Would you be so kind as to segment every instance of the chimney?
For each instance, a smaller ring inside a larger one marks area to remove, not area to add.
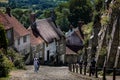
[[[57,26],[55,21],[57,16],[56,15],[54,9],[52,9],[51,12],[51,18],[55,25],[57,28]]]
[[[30,23],[32,26],[35,21],[36,19],[36,14],[35,13],[31,13],[30,16]]]
[[[56,19],[56,15],[54,9],[52,9],[51,12],[51,16],[53,23]]]
[[[10,7],[6,7],[6,14],[8,14],[11,18],[11,8]]]
[[[80,30],[83,25],[85,23],[82,21],[78,21],[78,26]]]
[[[35,13],[31,13],[30,16],[30,20],[31,28],[33,32],[33,34],[37,37],[40,35],[38,30],[37,27],[35,20],[36,22],[36,14]]]

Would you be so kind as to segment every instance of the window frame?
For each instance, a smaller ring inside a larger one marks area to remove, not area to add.
[[[20,38],[18,38],[18,45],[20,45]]]
[[[26,43],[27,41],[27,36],[23,36],[23,43]]]

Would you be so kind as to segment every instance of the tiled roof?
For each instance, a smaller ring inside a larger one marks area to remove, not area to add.
[[[29,31],[19,22],[16,18],[12,16],[10,17],[9,15],[5,14],[5,16],[6,18],[13,27],[14,31],[14,39],[17,39],[18,38],[29,34]]]
[[[66,47],[66,54],[68,55],[72,55],[70,54],[74,55],[77,55],[77,53],[70,49],[71,48]]]
[[[59,40],[60,38],[60,34],[58,34],[57,30],[55,29],[57,29],[55,25],[50,18],[46,18],[48,19],[44,19],[36,20],[36,25],[39,32],[41,36],[45,41],[49,43],[53,41],[53,39],[55,39]]]
[[[4,26],[5,30],[12,28],[12,26],[7,19],[5,15],[1,12],[0,13],[0,23]]]
[[[37,45],[38,45],[44,42],[44,41],[40,36],[36,37],[31,29],[29,27],[28,31],[30,32],[30,39],[31,41],[30,42],[32,46]]]

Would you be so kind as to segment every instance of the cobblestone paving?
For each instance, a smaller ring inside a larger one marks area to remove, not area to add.
[[[38,73],[35,73],[33,67],[34,66],[27,66],[27,70],[21,70],[13,71],[10,73],[11,77],[10,80],[84,80],[80,78],[80,76],[75,75],[70,72],[69,72],[67,67],[53,67],[45,66],[41,66]]]

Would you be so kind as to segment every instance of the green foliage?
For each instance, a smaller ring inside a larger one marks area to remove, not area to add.
[[[61,13],[61,10],[60,12],[56,12],[57,16],[57,20],[56,21],[59,26],[60,26],[61,30],[66,32],[67,30],[68,32],[69,27],[68,29],[69,23],[69,22],[67,18],[68,14],[69,14],[69,10],[65,8],[63,8]]]
[[[100,55],[101,55],[105,56],[107,52],[107,50],[105,46],[101,48]]]
[[[94,1],[94,5],[93,8],[94,6],[93,10],[94,8],[93,15],[93,25],[97,24],[95,23],[100,23],[101,19],[100,16],[101,18],[101,12],[103,9],[103,0],[96,0]]]
[[[0,48],[2,48],[6,50],[7,50],[8,41],[7,40],[6,36],[5,31],[2,24],[0,24]]]
[[[93,18],[93,25],[99,22],[100,24],[101,17],[100,19],[101,15],[100,17],[100,12],[96,12],[95,10]]]
[[[14,50],[10,49],[7,51],[8,53],[7,57],[8,55],[9,57],[12,61],[15,67],[19,69],[25,69],[25,65],[23,59],[23,58],[20,54],[15,52]]]
[[[113,18],[115,16],[119,16],[120,12],[120,0],[116,0],[114,4],[111,4],[112,12],[113,10],[112,14]]]
[[[3,7],[4,7],[8,4],[8,0],[0,0],[0,8]]]
[[[8,59],[2,52],[1,50],[0,53],[0,77],[4,77],[8,76],[9,73],[13,66],[13,63],[9,60]]]
[[[68,3],[62,3],[57,6],[59,7],[56,7],[55,11],[57,16],[57,20],[56,21],[57,25],[59,25],[61,29],[61,30],[65,32],[68,31],[69,27],[68,28],[69,25],[68,16],[70,13],[68,7],[69,6]]]
[[[110,19],[109,20],[109,16],[105,16],[103,15],[101,19],[101,25],[107,25],[108,24]]]
[[[69,18],[70,23],[72,24],[76,27],[79,20],[82,20],[86,23],[90,22],[92,17],[91,14],[92,16],[91,12],[92,14],[92,8],[89,0],[70,0],[69,3],[70,14],[68,18]]]
[[[1,77],[0,80],[9,80],[9,76],[7,77]]]
[[[88,46],[88,42],[90,38],[92,31],[93,26],[93,22],[91,22],[89,23],[85,25],[84,24],[82,29],[83,29],[85,39],[84,40],[84,45],[87,46]]]
[[[0,0],[0,2],[4,2],[7,3],[9,1],[7,0]]]
[[[78,52],[79,56],[83,56],[82,55],[84,52],[84,48],[83,50],[79,50]]]
[[[48,10],[44,10],[43,13],[44,17],[47,18],[51,16],[49,8]]]
[[[62,3],[57,6],[59,7],[56,7],[56,10],[61,13],[62,13],[62,11],[64,8],[68,9],[69,5],[68,3]]]
[[[100,51],[99,54],[99,60],[97,64],[99,67],[103,67],[104,61],[105,61],[105,57],[107,54],[107,50],[106,46],[103,46]]]
[[[98,13],[102,8],[103,10],[103,1],[105,0],[95,0],[95,9]]]
[[[50,8],[53,8],[57,6],[59,4],[67,1],[69,0],[9,0],[9,4],[11,8],[28,8],[32,6],[32,8],[33,6],[35,10],[41,9],[42,10]]]
[[[30,26],[30,22],[29,17],[31,11],[26,9],[21,9],[15,8],[17,9],[12,10],[13,16],[14,16],[26,27],[24,28],[28,28]]]
[[[103,75],[103,71],[99,71],[98,73],[101,77]]]

